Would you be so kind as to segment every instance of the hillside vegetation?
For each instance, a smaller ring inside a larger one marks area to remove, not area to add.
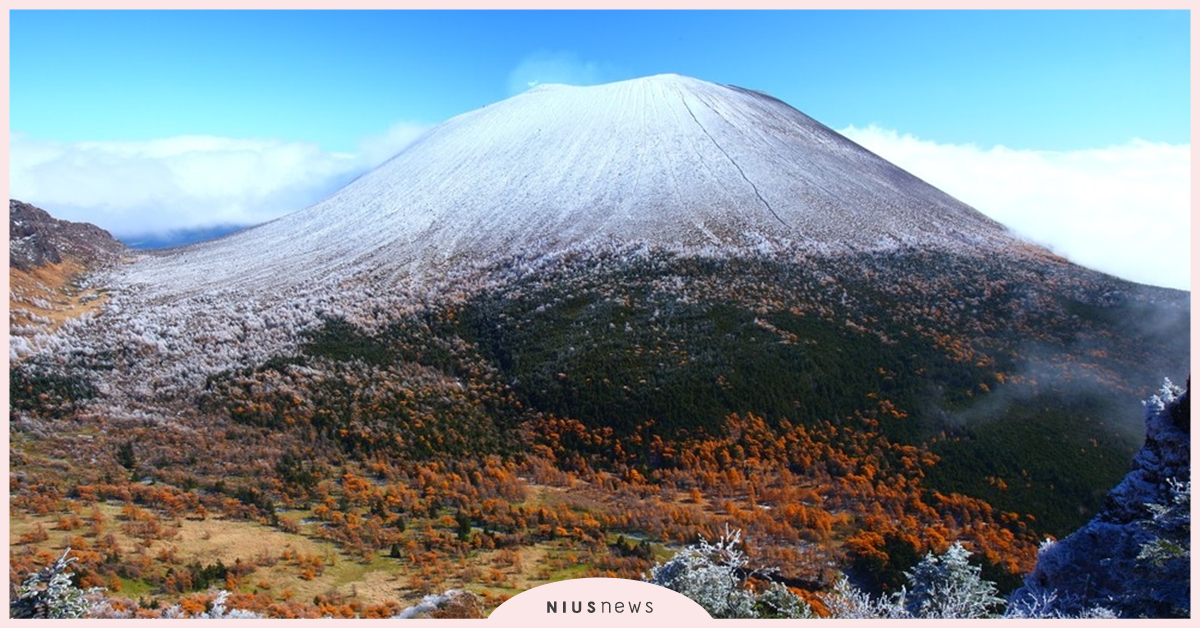
[[[541,581],[588,575],[640,576],[673,547],[718,535],[727,524],[746,531],[748,559],[797,591],[827,592],[846,569],[871,592],[895,591],[922,556],[964,542],[988,578],[1010,591],[1033,566],[1038,545],[1047,535],[1064,536],[1100,508],[1105,491],[1120,480],[1139,441],[1128,410],[1162,370],[1186,369],[1187,309],[1173,309],[1171,293],[1131,285],[1056,262],[998,267],[968,256],[911,252],[904,254],[745,260],[652,253],[580,257],[473,294],[363,323],[332,316],[301,334],[295,351],[208,376],[202,389],[164,396],[153,413],[107,412],[99,367],[121,372],[139,354],[74,353],[62,364],[30,359],[12,367],[12,582],[53,561],[66,544],[77,550],[79,582],[125,592],[142,612],[224,585],[242,607],[279,616],[379,614],[451,586],[467,587],[492,604]],[[212,560],[212,549],[181,541],[191,522],[215,519],[277,531],[269,548]]]

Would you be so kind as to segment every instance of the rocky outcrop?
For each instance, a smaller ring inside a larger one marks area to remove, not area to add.
[[[108,232],[92,224],[73,222],[56,219],[42,209],[17,200],[10,199],[10,267],[29,272],[35,268],[51,264],[58,264],[69,258],[88,268],[96,263],[114,260],[128,249]]]
[[[1077,615],[1095,607],[1105,607],[1124,617],[1190,617],[1190,383],[1182,390],[1168,383],[1146,403],[1146,440],[1126,478],[1109,493],[1104,510],[1078,531],[1057,542],[1049,541],[1041,548],[1034,571],[1026,577],[1024,586],[1012,594],[1011,603],[1045,614]]]

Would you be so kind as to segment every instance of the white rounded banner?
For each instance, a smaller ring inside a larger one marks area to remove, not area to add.
[[[489,619],[527,626],[531,623],[568,624],[657,623],[672,623],[712,619],[707,612],[695,602],[681,594],[661,586],[641,581],[613,578],[581,578],[548,583],[520,593],[503,603],[490,614]]]

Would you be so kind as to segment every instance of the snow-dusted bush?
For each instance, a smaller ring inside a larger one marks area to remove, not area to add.
[[[970,552],[956,541],[943,555],[935,556],[931,551],[912,571],[906,572],[909,585],[900,592],[898,601],[911,616],[925,618],[979,618],[993,616],[1004,607],[1005,599],[998,597],[996,584],[981,578],[981,568],[968,562]]]
[[[754,572],[748,570],[748,560],[741,548],[741,531],[726,529],[725,534],[713,542],[701,537],[698,543],[684,548],[668,561],[653,567],[646,580],[680,593],[698,603],[714,618],[752,618],[764,616],[785,617],[802,617],[812,615],[809,606],[781,585],[773,585],[761,595],[747,588],[746,577]]]
[[[908,584],[893,596],[873,597],[852,585],[845,577],[840,578],[831,591],[822,598],[830,617],[839,619],[906,618],[977,618],[998,616],[1005,606],[1005,600],[998,596],[995,584],[980,577],[981,568],[968,563],[970,552],[956,542],[943,555],[928,553],[911,571],[905,572]]]
[[[981,578],[981,568],[968,562],[971,553],[957,542],[941,555],[927,554],[913,570],[906,572],[907,584],[901,591],[889,596],[873,596],[856,587],[843,575],[821,599],[830,619],[891,619],[924,618],[960,619],[991,617],[1026,618],[1109,618],[1118,616],[1111,610],[1094,604],[1068,613],[1061,609],[1061,600],[1054,591],[1031,594],[1006,609],[1006,601],[999,597],[996,584]],[[757,594],[747,586],[747,577],[755,572],[748,568],[748,560],[739,547],[741,543],[740,531],[728,531],[713,543],[703,538],[696,544],[679,551],[672,559],[653,568],[647,580],[683,594],[699,604],[715,618],[785,617],[794,618],[815,618],[811,607],[780,583],[773,583],[766,591]]]
[[[1144,565],[1162,568],[1172,561],[1182,560],[1186,563],[1190,558],[1190,479],[1182,481],[1173,478],[1168,480],[1171,492],[1170,501],[1165,504],[1151,503],[1145,504],[1152,514],[1151,519],[1143,525],[1156,536],[1154,540],[1142,544],[1140,553],[1137,557]]]
[[[1159,390],[1146,399],[1142,404],[1152,413],[1161,413],[1184,392],[1184,389],[1176,385],[1168,378],[1164,378],[1164,381]]]
[[[132,613],[128,610],[114,611],[111,602],[104,594],[102,588],[81,589],[73,584],[69,565],[76,561],[69,548],[51,565],[29,575],[23,583],[15,589],[15,594],[10,602],[10,618],[71,619],[92,617],[101,618],[130,618]],[[159,616],[169,619],[193,618],[200,619],[262,619],[262,615],[247,610],[226,608],[229,591],[219,590],[205,612],[190,616],[177,605],[164,609]]]
[[[226,608],[225,605],[230,592],[225,590],[220,590],[210,604],[208,610],[204,612],[194,616],[194,618],[205,619],[260,619],[264,617],[257,613],[251,611],[240,609]]]
[[[711,616],[719,618],[746,618],[755,617],[753,592],[746,589],[743,579],[737,571],[746,566],[746,556],[737,546],[741,543],[740,531],[727,532],[713,543],[701,537],[698,544],[686,547],[667,562],[653,567],[647,581],[681,593],[701,605]]]
[[[842,576],[835,583],[831,591],[822,598],[830,618],[841,619],[901,619],[911,617],[901,604],[896,603],[895,598],[883,597],[874,598],[865,592],[852,585],[846,577]]]
[[[71,551],[69,547],[53,564],[28,576],[16,592],[10,603],[10,618],[33,618],[66,619],[85,617],[91,607],[87,596],[99,589],[83,590],[74,585],[67,567],[77,559],[68,555]]]
[[[810,607],[801,599],[780,582],[772,582],[767,589],[758,595],[755,601],[755,607],[759,617],[770,618],[812,618],[816,616]]]
[[[1004,600],[998,596],[995,584],[982,579],[979,567],[968,564],[970,552],[957,542],[943,556],[927,555],[911,572],[907,572],[908,586],[894,596],[874,598],[850,584],[846,578],[840,578],[823,600],[831,617],[843,619],[864,618],[973,618],[995,616],[1003,609]],[[747,577],[753,573],[742,549],[740,531],[728,531],[713,543],[702,537],[699,542],[680,551],[672,559],[653,568],[647,580],[683,594],[699,604],[715,618],[785,617],[813,617],[811,608],[782,584],[774,583],[759,595],[747,587]]]
[[[1110,609],[1100,606],[1093,606],[1084,608],[1077,604],[1069,605],[1083,609],[1069,614],[1060,609],[1063,604],[1057,591],[1027,591],[1021,595],[1012,599],[1003,617],[1013,619],[1093,619],[1118,618],[1117,614]]]

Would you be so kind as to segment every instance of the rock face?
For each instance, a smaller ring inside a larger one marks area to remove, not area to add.
[[[69,259],[88,267],[95,263],[114,260],[127,250],[125,246],[111,236],[109,232],[89,223],[79,223],[55,219],[44,210],[17,200],[10,199],[10,267],[29,272],[35,268],[49,264],[57,264]]]
[[[1027,576],[1024,587],[1013,594],[1012,603],[1070,615],[1098,606],[1110,609],[1125,617],[1185,617],[1190,615],[1190,386],[1182,391],[1168,384],[1146,403],[1146,442],[1134,459],[1132,471],[1108,495],[1105,509],[1080,529],[1060,541],[1046,543],[1040,551],[1035,570]]]
[[[9,298],[10,359],[26,355],[38,346],[37,336],[57,330],[66,322],[93,315],[103,300],[94,288],[87,286],[87,276],[95,271],[111,268],[129,250],[107,232],[94,225],[55,219],[43,210],[23,202],[10,199],[10,289]]]

